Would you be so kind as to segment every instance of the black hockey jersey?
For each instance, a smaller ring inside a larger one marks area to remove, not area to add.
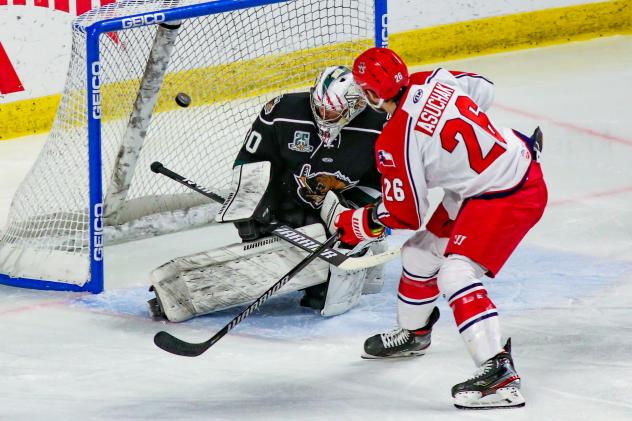
[[[235,165],[253,162],[270,161],[272,165],[271,192],[273,208],[287,209],[293,207],[315,210],[320,208],[328,190],[341,191],[346,198],[352,197],[357,204],[368,203],[368,197],[364,194],[364,203],[359,198],[363,189],[357,187],[368,187],[380,192],[380,176],[376,168],[374,148],[375,142],[386,121],[386,114],[377,112],[368,107],[341,130],[340,136],[330,145],[326,145],[320,140],[310,105],[309,92],[280,95],[266,104],[253,124],[235,161]]]

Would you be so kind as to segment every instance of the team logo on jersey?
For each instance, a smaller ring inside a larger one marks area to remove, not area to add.
[[[298,185],[297,194],[300,200],[308,204],[313,208],[320,208],[328,191],[332,190],[337,192],[341,192],[356,186],[359,180],[353,181],[338,170],[334,173],[326,172],[321,172],[311,173],[311,164],[304,164],[299,175],[294,175],[294,178]]]
[[[413,98],[413,103],[418,103],[421,98],[423,94],[423,90],[422,89],[418,89],[414,95]]]
[[[294,136],[293,142],[288,144],[288,149],[298,152],[302,152],[309,153],[313,151],[314,147],[309,144],[310,136],[310,132],[299,131],[295,131]]]
[[[265,116],[271,113],[275,106],[279,103],[283,96],[284,95],[279,95],[265,104],[264,109]]]
[[[378,157],[379,165],[386,167],[395,167],[395,163],[392,154],[383,150],[379,150],[378,153]]]
[[[468,236],[462,235],[455,235],[454,238],[454,244],[459,246],[463,244],[463,243],[467,237]]]

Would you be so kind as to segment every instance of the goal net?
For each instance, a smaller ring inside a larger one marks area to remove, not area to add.
[[[376,43],[385,44],[385,0],[220,0],[209,2],[190,0],[128,1],[111,4],[85,13],[73,22],[72,52],[65,88],[52,130],[38,158],[13,199],[8,222],[0,237],[0,283],[26,287],[99,292],[103,289],[103,239],[119,241],[207,223],[214,218],[216,203],[168,179],[154,174],[148,169],[153,161],[162,161],[166,166],[221,194],[228,188],[233,160],[248,130],[264,103],[278,94],[307,87],[325,66],[341,64],[350,66],[355,56]],[[173,100],[178,93],[186,93],[192,100],[190,107],[181,107]]]

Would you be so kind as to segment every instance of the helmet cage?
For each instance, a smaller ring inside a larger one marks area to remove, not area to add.
[[[339,134],[342,128],[363,111],[366,106],[366,101],[360,88],[353,79],[350,69],[341,66],[327,68],[319,74],[314,87],[310,89],[310,106],[322,141],[329,146]]]

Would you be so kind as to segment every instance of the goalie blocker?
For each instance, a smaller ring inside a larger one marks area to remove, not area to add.
[[[154,318],[165,318],[170,321],[177,322],[250,302],[267,290],[269,286],[306,256],[306,252],[273,236],[266,236],[253,241],[238,243],[174,259],[155,269],[150,275],[151,287],[157,297],[149,301],[150,312]],[[320,313],[324,316],[333,316],[347,311],[358,302],[362,293],[379,293],[383,284],[383,265],[355,270],[346,271],[331,265],[318,258],[276,293],[278,294],[301,290],[330,281],[326,291],[325,303]],[[266,192],[270,175],[270,162],[256,162],[236,166],[233,171],[232,191],[216,216],[218,222],[241,222],[266,220],[269,211],[266,205]],[[330,192],[323,203],[321,215],[329,227],[332,217],[343,209],[334,193]],[[385,241],[380,241],[367,245],[362,245],[353,250],[346,250],[336,246],[340,252],[364,255],[378,254],[386,250]],[[319,241],[324,241],[326,235],[323,223],[315,223],[296,229],[300,232]]]

